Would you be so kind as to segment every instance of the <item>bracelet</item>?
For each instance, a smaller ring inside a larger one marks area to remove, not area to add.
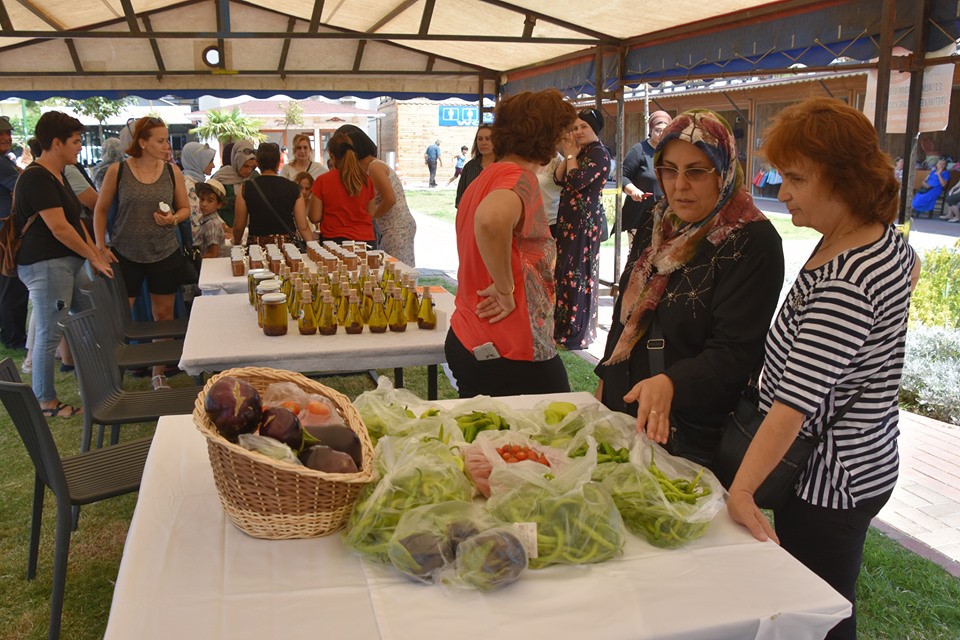
[[[496,292],[500,295],[504,296],[511,295],[514,293],[515,289],[515,284],[512,284],[511,289],[507,292],[503,292],[499,290],[496,286],[495,281],[494,283],[494,287]]]

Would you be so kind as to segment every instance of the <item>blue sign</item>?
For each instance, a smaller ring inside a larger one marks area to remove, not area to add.
[[[480,123],[479,117],[480,111],[478,107],[467,105],[440,105],[438,109],[439,126],[448,127],[454,126],[471,127],[477,127]],[[493,114],[485,111],[483,121],[488,124],[493,121]]]

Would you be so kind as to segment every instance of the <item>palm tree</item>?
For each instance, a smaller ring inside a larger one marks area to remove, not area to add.
[[[219,110],[213,110],[208,112],[206,120],[189,131],[204,139],[214,138],[222,145],[228,142],[245,139],[251,139],[258,142],[263,140],[267,137],[259,131],[264,122],[250,118],[237,107],[234,107],[230,113]]]

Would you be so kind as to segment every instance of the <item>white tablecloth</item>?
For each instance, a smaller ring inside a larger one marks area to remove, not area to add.
[[[403,333],[370,334],[366,326],[362,334],[348,335],[341,326],[334,336],[300,335],[295,322],[290,321],[287,336],[267,337],[257,323],[256,313],[249,303],[247,294],[202,296],[194,300],[179,367],[190,375],[221,371],[238,366],[264,366],[303,372],[333,372],[439,364],[445,362],[444,345],[449,318],[454,308],[454,296],[438,287],[432,287],[438,318],[437,328],[433,330],[421,330],[412,322]]]
[[[233,276],[231,262],[229,257],[221,258],[205,258],[202,262],[198,285],[205,296],[215,293],[224,294],[247,293],[248,289],[248,282],[246,276]]]
[[[161,418],[146,467],[138,502],[124,550],[105,638],[111,640],[347,638],[354,640],[594,639],[697,638],[712,640],[753,638],[798,640],[821,637],[851,610],[848,602],[774,543],[759,543],[722,512],[705,537],[680,550],[661,551],[630,535],[624,557],[596,565],[528,570],[516,584],[496,593],[459,592],[447,595],[440,587],[411,583],[389,568],[361,561],[336,535],[311,540],[265,541],[244,535],[227,520],[218,501],[203,439],[187,416]],[[543,400],[545,395],[513,399],[516,406]],[[580,403],[591,401],[587,394],[564,394]]]

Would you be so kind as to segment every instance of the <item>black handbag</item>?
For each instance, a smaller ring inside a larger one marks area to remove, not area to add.
[[[175,226],[175,232],[177,237],[181,259],[176,282],[180,285],[196,285],[199,281],[199,275],[202,263],[202,252],[199,247],[192,246],[184,237],[179,224]],[[189,224],[189,220],[181,224]]]
[[[754,500],[758,507],[765,509],[779,509],[795,494],[800,475],[806,467],[808,460],[830,430],[862,395],[865,389],[861,387],[837,412],[817,437],[800,434],[780,461],[754,493]],[[715,457],[714,472],[725,488],[729,489],[744,457],[765,416],[758,408],[757,389],[751,384],[741,396],[735,409],[729,415]]]

